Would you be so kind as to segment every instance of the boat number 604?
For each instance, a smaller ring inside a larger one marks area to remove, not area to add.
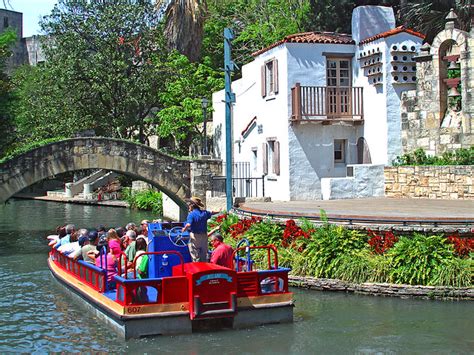
[[[142,307],[135,306],[137,307],[128,307],[127,310],[128,313],[139,313],[141,308]]]

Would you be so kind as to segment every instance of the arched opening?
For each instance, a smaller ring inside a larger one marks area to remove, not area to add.
[[[369,147],[364,137],[360,137],[357,142],[357,164],[371,164],[371,157]]]
[[[459,125],[460,121],[460,113],[462,108],[461,93],[461,66],[459,58],[460,58],[460,46],[453,40],[450,39],[443,42],[439,48],[439,86],[440,90],[439,94],[440,100],[440,127],[455,127]]]

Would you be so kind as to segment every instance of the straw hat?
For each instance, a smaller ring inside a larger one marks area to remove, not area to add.
[[[188,203],[200,208],[204,208],[205,207],[200,198],[194,196],[187,200]]]

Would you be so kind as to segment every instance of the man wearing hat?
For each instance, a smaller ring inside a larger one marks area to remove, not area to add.
[[[187,201],[189,213],[185,225],[182,230],[183,233],[188,229],[190,230],[190,238],[188,246],[193,262],[207,262],[208,247],[207,222],[213,214],[219,213],[205,210],[201,199],[197,197],[192,197]]]

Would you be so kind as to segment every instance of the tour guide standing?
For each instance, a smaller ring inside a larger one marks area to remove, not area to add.
[[[207,222],[213,214],[219,213],[205,210],[201,199],[197,197],[192,197],[187,201],[189,212],[184,228],[183,226],[182,233],[188,229],[190,230],[190,239],[188,245],[193,262],[199,262],[197,261],[205,262],[207,261],[208,245],[207,226]]]

